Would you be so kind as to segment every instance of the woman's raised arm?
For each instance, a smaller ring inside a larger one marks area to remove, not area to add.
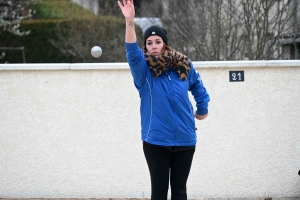
[[[126,27],[125,38],[125,42],[129,43],[133,43],[137,41],[135,29],[134,19],[135,13],[134,5],[133,0],[123,0],[123,5],[119,0],[118,3],[120,8],[123,14],[126,21]]]

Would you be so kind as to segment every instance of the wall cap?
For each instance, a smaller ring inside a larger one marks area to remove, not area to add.
[[[44,63],[31,63],[21,64],[23,63],[17,64],[0,64],[0,71],[3,70],[100,70],[123,69],[129,69],[129,66],[127,62],[120,62],[116,63]],[[242,68],[265,67],[300,67],[300,60],[267,60],[269,61],[261,60],[255,60],[251,61],[247,60],[248,61],[193,61],[194,68]]]

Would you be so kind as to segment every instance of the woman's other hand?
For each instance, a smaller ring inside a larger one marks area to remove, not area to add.
[[[208,115],[208,113],[204,115],[199,115],[195,113],[194,116],[196,119],[200,120],[204,120]]]

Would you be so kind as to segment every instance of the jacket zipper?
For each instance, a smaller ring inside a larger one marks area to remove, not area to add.
[[[175,123],[176,127],[174,129],[174,143],[176,143],[177,139],[176,131],[177,129],[177,122]],[[169,80],[171,81],[172,80],[169,73],[166,72],[166,76],[167,75]],[[174,87],[172,91],[174,94]],[[172,102],[172,106],[174,103],[175,102]],[[174,108],[173,111],[174,112],[175,112]]]

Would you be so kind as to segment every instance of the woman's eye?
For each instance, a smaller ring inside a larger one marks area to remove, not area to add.
[[[153,43],[147,43],[147,45],[151,45]]]
[[[162,42],[160,41],[155,42],[158,44],[159,44]]]

